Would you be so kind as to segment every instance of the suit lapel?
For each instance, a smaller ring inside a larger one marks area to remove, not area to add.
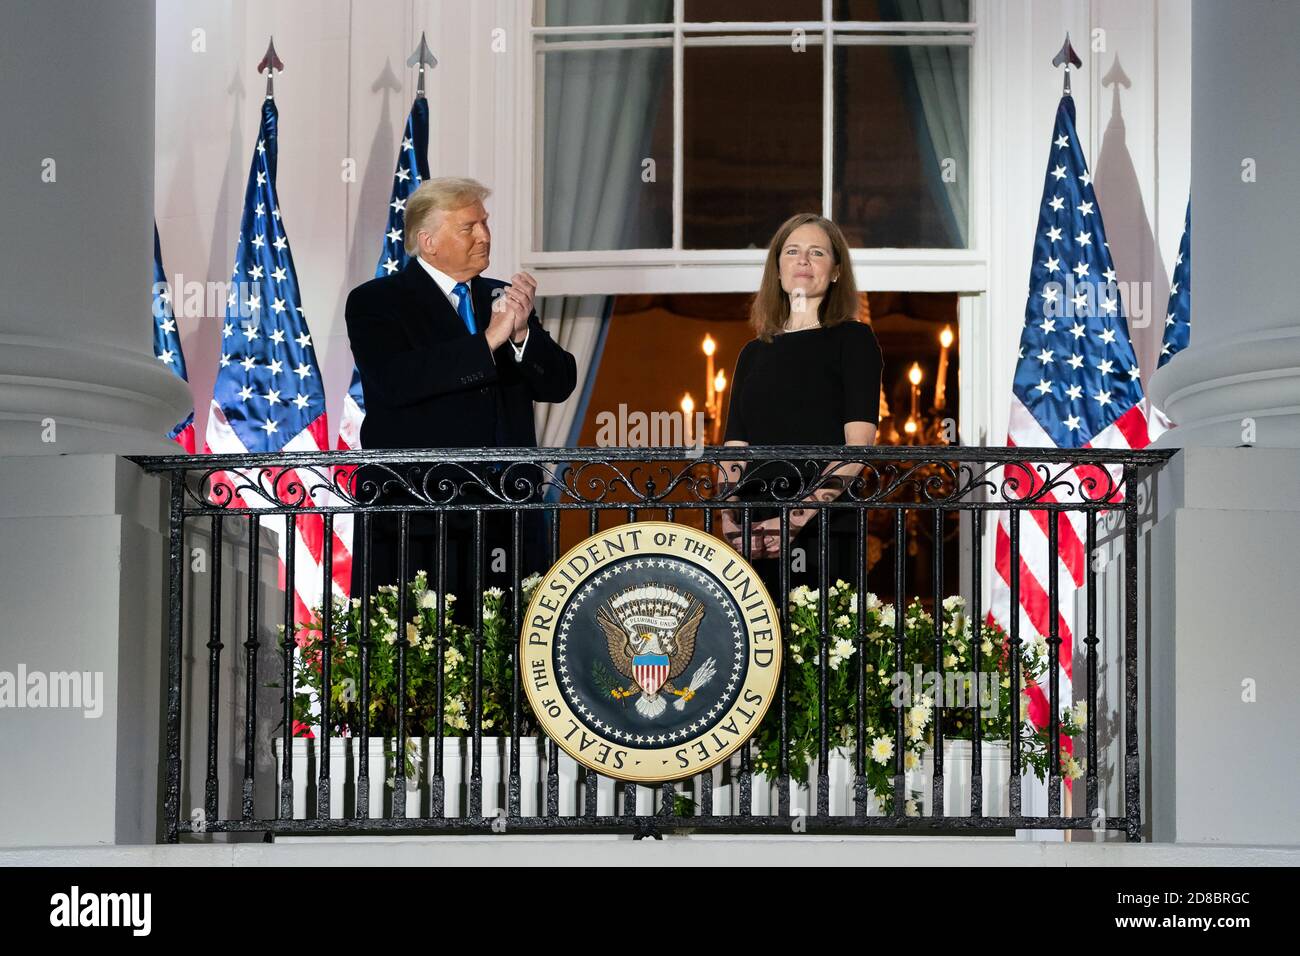
[[[430,342],[441,340],[460,334],[469,334],[463,322],[433,278],[413,256],[401,273],[404,285],[417,307],[413,312],[412,330],[420,339]]]

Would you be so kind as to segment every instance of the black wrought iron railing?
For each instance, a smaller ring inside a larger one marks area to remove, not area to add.
[[[1138,527],[1140,488],[1169,452],[965,447],[760,447],[477,449],[133,458],[144,470],[170,479],[163,831],[166,842],[205,833],[675,832],[1009,832],[1090,829],[1140,840]],[[535,727],[515,656],[530,572],[543,572],[577,540],[612,524],[652,519],[678,523],[730,538],[747,559],[771,542],[766,578],[779,611],[786,656],[778,694],[759,734],[727,763],[690,779],[649,786],[614,782],[575,764]],[[884,701],[881,688],[925,666],[949,694],[929,704],[922,693]],[[1098,519],[1123,527],[1119,570],[1096,559]],[[826,517],[801,537],[791,514],[806,507]],[[975,683],[974,697],[953,704],[951,676]],[[381,589],[380,566],[403,574],[403,587]],[[1063,669],[1061,626],[1080,636]],[[741,462],[746,478],[723,481],[724,462]],[[302,594],[337,594],[352,588],[354,600],[306,600]],[[1024,635],[1022,620],[1050,621],[1045,634]],[[1041,687],[1038,724],[1033,721],[1030,685]],[[417,551],[424,562],[418,588],[412,588]],[[1038,616],[1008,611],[1038,602]]]

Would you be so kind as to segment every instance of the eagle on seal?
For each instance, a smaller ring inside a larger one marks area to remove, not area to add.
[[[631,682],[625,687],[615,689],[610,693],[618,701],[636,696],[635,710],[647,718],[657,718],[667,707],[667,695],[677,696],[674,706],[679,711],[716,672],[712,657],[699,666],[686,689],[679,689],[672,683],[683,674],[693,659],[697,631],[704,615],[704,607],[696,598],[675,588],[656,584],[639,584],[624,589],[598,608],[596,618],[606,637],[610,657],[616,670]]]

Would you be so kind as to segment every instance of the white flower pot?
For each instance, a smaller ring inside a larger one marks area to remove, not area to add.
[[[498,816],[498,811],[505,807],[506,802],[501,785],[503,777],[501,762],[508,748],[503,746],[500,738],[484,736],[481,739],[481,770],[482,784],[481,815],[488,817]],[[466,737],[465,742],[465,771],[467,787],[472,785],[470,781],[472,767],[473,739]],[[467,788],[467,809],[472,802]]]
[[[967,740],[944,740],[943,812],[945,816],[970,816],[972,756],[971,742]],[[1008,741],[981,741],[982,812],[985,817],[1006,816],[1009,812],[1009,791],[1010,753]],[[923,813],[931,816],[933,799],[933,750],[928,750],[922,758]],[[1022,780],[1022,787],[1027,787],[1030,780],[1037,782],[1031,773]]]
[[[578,763],[562,749],[556,746],[556,773],[558,784],[558,812],[560,816],[578,816],[581,798],[579,781],[580,775]],[[538,772],[541,790],[541,800],[539,813],[545,813],[547,788],[549,784],[549,746],[542,744]],[[523,757],[526,752],[521,746],[521,774]]]
[[[828,752],[828,811],[831,816],[840,816],[851,815],[854,811],[854,798],[853,749],[845,747],[835,747]],[[819,758],[815,757],[811,763],[809,775],[809,812],[815,814],[817,810],[819,780],[821,771]]]
[[[519,742],[520,784],[520,803],[519,812],[521,816],[539,816],[544,811],[546,782],[538,737],[522,737]],[[511,738],[507,737],[503,739],[503,779],[508,790],[510,766]]]
[[[355,817],[361,754],[360,737],[331,737],[330,742],[330,787],[328,817],[338,819]],[[318,819],[319,738],[294,738],[291,743],[291,766],[293,777],[293,819]],[[388,781],[398,769],[394,758],[395,740],[374,737],[370,739],[367,767],[369,781],[368,810],[371,819],[392,816],[392,792]],[[430,806],[429,785],[433,776],[433,742],[426,738],[416,738],[415,775],[407,778],[406,815],[412,817],[428,813]],[[463,762],[462,737],[443,738],[444,758],[444,816],[460,816],[463,796]],[[273,742],[276,765],[277,789],[281,780],[282,740],[278,736]]]

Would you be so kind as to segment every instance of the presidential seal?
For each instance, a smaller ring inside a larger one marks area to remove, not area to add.
[[[547,735],[579,762],[600,773],[628,782],[674,781],[698,773],[729,757],[756,731],[775,694],[782,662],[778,611],[751,565],[722,540],[684,525],[651,521],[628,524],[596,534],[569,550],[535,588],[520,636],[521,672],[529,703]]]

